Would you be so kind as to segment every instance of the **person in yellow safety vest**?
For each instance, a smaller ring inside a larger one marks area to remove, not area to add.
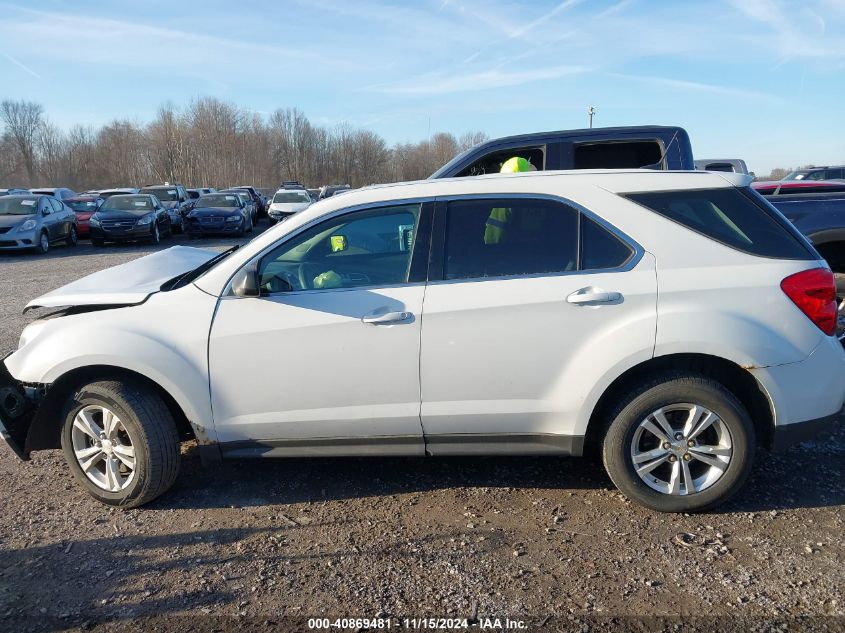
[[[484,239],[484,244],[501,244],[507,237],[507,230],[511,223],[513,218],[512,209],[508,208],[493,208],[487,221],[485,226]],[[525,158],[518,156],[514,156],[504,162],[500,169],[500,174],[536,171],[536,168]]]

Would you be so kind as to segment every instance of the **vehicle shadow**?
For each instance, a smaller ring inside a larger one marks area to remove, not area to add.
[[[226,618],[220,630],[229,630],[242,608],[264,595],[287,591],[296,583],[300,563],[309,569],[324,568],[346,558],[363,561],[401,555],[437,547],[437,543],[462,536],[459,531],[434,532],[421,537],[404,538],[401,544],[392,543],[369,547],[344,543],[325,549],[309,547],[308,530],[330,528],[345,521],[300,525],[282,524],[265,527],[218,528],[157,535],[123,535],[65,541],[16,549],[4,549],[0,564],[0,630],[55,631],[78,627],[85,631],[105,622],[137,622],[139,618],[157,618],[172,626],[177,620],[167,621],[168,616],[190,616],[193,620],[182,619],[188,629],[210,615]],[[474,546],[477,552],[504,556],[499,551],[508,547],[505,534],[492,533]],[[162,586],[160,578],[168,574],[177,581]],[[290,547],[288,539],[297,544]]]
[[[281,504],[384,496],[459,488],[517,488],[541,490],[613,489],[598,457],[576,458],[540,457],[316,458],[298,458],[267,460],[234,460],[206,469],[192,451],[183,462],[183,471],[175,489],[149,506],[159,508],[212,508],[248,505]],[[824,443],[803,445],[781,454],[760,453],[748,483],[732,501],[713,511],[719,513],[748,512],[845,505],[845,484],[841,475],[845,448],[845,429]]]

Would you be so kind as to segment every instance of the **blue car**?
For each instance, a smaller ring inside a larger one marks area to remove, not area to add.
[[[233,234],[241,238],[245,233],[253,231],[253,222],[251,214],[241,197],[236,193],[226,193],[222,192],[202,196],[196,201],[194,209],[189,212],[185,218],[184,230],[190,238],[196,238],[210,234]]]

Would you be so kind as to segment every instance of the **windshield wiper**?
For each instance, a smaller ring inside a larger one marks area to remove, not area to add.
[[[195,279],[210,268],[233,252],[240,248],[240,245],[235,245],[221,252],[207,261],[192,270],[182,274],[162,284],[161,291],[167,291],[177,289],[183,287]]]

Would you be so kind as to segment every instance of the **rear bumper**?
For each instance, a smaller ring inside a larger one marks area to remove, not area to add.
[[[768,396],[775,416],[775,428],[784,428],[810,420],[823,419],[838,415],[845,402],[845,352],[837,339],[833,337],[824,337],[817,348],[803,361],[781,365],[753,368],[749,370]]]
[[[782,426],[775,427],[772,439],[771,450],[775,452],[783,451],[795,445],[807,442],[824,440],[841,428],[842,421],[845,416],[845,409],[832,415]]]

